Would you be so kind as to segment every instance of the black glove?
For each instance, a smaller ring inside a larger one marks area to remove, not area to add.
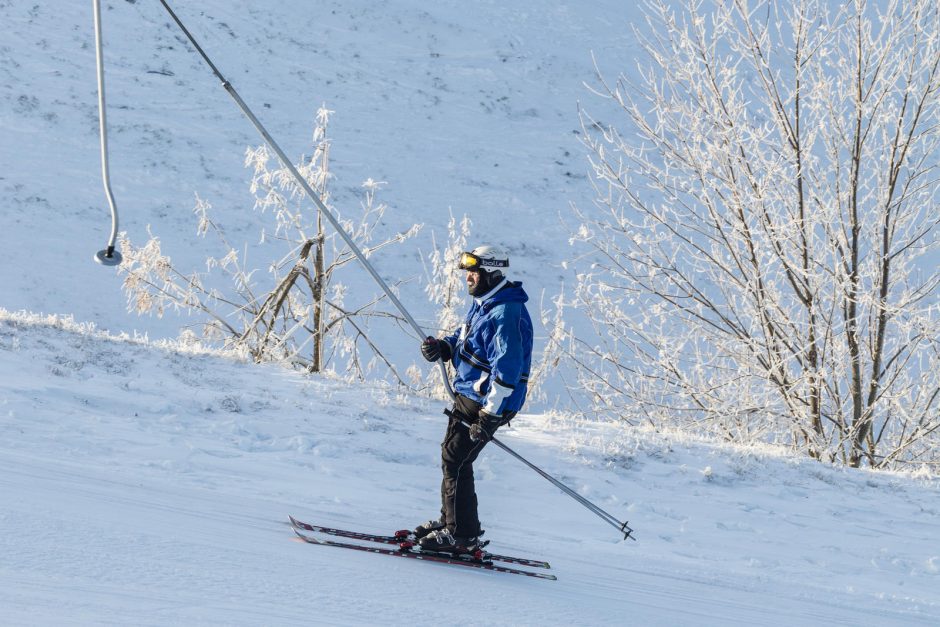
[[[445,361],[450,361],[452,353],[451,348],[448,342],[428,336],[421,345],[421,352],[423,356],[427,361],[432,362],[442,359]]]
[[[501,419],[497,416],[491,415],[480,409],[477,421],[472,424],[469,428],[469,434],[471,441],[485,443],[490,441],[496,431],[502,423]]]

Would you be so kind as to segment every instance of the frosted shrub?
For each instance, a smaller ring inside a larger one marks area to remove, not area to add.
[[[540,304],[540,322],[548,333],[540,350],[533,362],[528,385],[528,394],[530,399],[543,401],[559,399],[548,399],[547,390],[567,389],[568,385],[564,371],[558,367],[566,354],[566,346],[569,342],[570,331],[565,320],[565,310],[573,304],[566,302],[563,285],[562,292],[551,300],[551,308],[547,308],[544,301]],[[553,384],[560,381],[560,386]]]
[[[228,347],[247,351],[255,361],[283,361],[316,373],[328,368],[359,380],[380,365],[399,384],[405,383],[373,338],[381,336],[374,325],[402,323],[398,314],[383,308],[385,294],[352,294],[337,274],[356,257],[339,235],[325,230],[321,216],[289,173],[262,147],[246,150],[245,166],[252,170],[251,188],[255,207],[267,225],[261,232],[261,248],[274,256],[265,273],[246,266],[244,254],[227,240],[223,228],[213,219],[210,203],[197,196],[194,211],[197,217],[197,233],[202,236],[211,232],[221,244],[222,255],[206,259],[206,272],[181,272],[161,250],[159,239],[151,234],[144,246],[136,247],[122,234],[124,286],[130,311],[163,315],[168,308],[201,314],[203,335]],[[295,167],[339,220],[366,256],[387,245],[403,242],[417,234],[420,225],[377,241],[374,233],[388,206],[376,200],[383,183],[368,179],[363,185],[363,198],[356,219],[341,215],[330,203],[329,141],[327,135],[330,110],[318,110],[312,158],[297,163]],[[208,286],[211,273],[221,274],[229,282],[226,290]]]
[[[452,212],[448,224],[447,242],[441,247],[432,233],[433,251],[428,257],[429,266],[425,291],[430,302],[438,310],[434,325],[428,332],[436,337],[451,333],[462,323],[466,312],[466,288],[462,272],[455,267],[460,254],[468,250],[467,245],[470,233],[471,221],[465,214],[458,223]],[[411,373],[412,380],[429,391],[432,396],[444,399],[448,398],[440,373],[439,369],[436,365],[424,378],[418,370]]]

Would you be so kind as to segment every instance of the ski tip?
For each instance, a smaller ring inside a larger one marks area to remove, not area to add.
[[[297,519],[290,514],[289,517],[290,524],[295,531],[300,530],[309,531],[313,531],[310,525],[301,521]]]

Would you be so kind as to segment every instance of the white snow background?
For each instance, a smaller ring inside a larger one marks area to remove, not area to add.
[[[885,625],[940,624],[940,492],[935,478],[832,468],[770,448],[748,450],[612,425],[588,424],[535,404],[500,435],[503,441],[636,529],[637,542],[619,540],[615,531],[506,454],[490,447],[477,463],[481,513],[493,551],[547,559],[559,581],[540,580],[307,545],[294,540],[286,516],[382,534],[423,521],[437,511],[442,403],[404,395],[382,384],[357,385],[239,361],[172,342],[186,318],[141,318],[126,312],[117,272],[92,263],[111,226],[100,180],[91,2],[0,0],[0,194],[4,215],[0,245],[0,623],[15,625],[106,624],[647,625],[814,624]],[[336,112],[332,126],[336,205],[356,207],[361,181],[384,180],[389,234],[423,221],[421,239],[373,257],[387,278],[420,277],[432,230],[441,235],[450,213],[471,215],[476,232],[513,249],[513,273],[534,297],[560,289],[568,237],[557,219],[569,201],[590,202],[585,165],[576,132],[578,101],[591,105],[592,50],[604,71],[631,67],[637,48],[628,28],[638,11],[620,2],[282,2],[208,1],[172,5],[290,156],[308,153],[314,110],[324,102]],[[126,231],[142,244],[148,224],[180,266],[198,268],[209,254],[190,214],[195,192],[218,208],[233,239],[258,240],[257,213],[251,210],[243,152],[260,141],[217,81],[181,40],[156,0],[103,2],[113,186]],[[422,324],[435,315],[415,279],[402,294]],[[417,358],[414,338],[384,337],[409,362]],[[364,275],[347,279],[354,289],[375,290]]]

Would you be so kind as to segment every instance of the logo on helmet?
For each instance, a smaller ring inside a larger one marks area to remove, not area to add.
[[[502,268],[509,268],[509,262],[508,254],[502,249],[494,246],[484,245],[473,249],[471,252],[466,252],[462,253],[457,264],[459,269],[475,271],[492,272]]]

